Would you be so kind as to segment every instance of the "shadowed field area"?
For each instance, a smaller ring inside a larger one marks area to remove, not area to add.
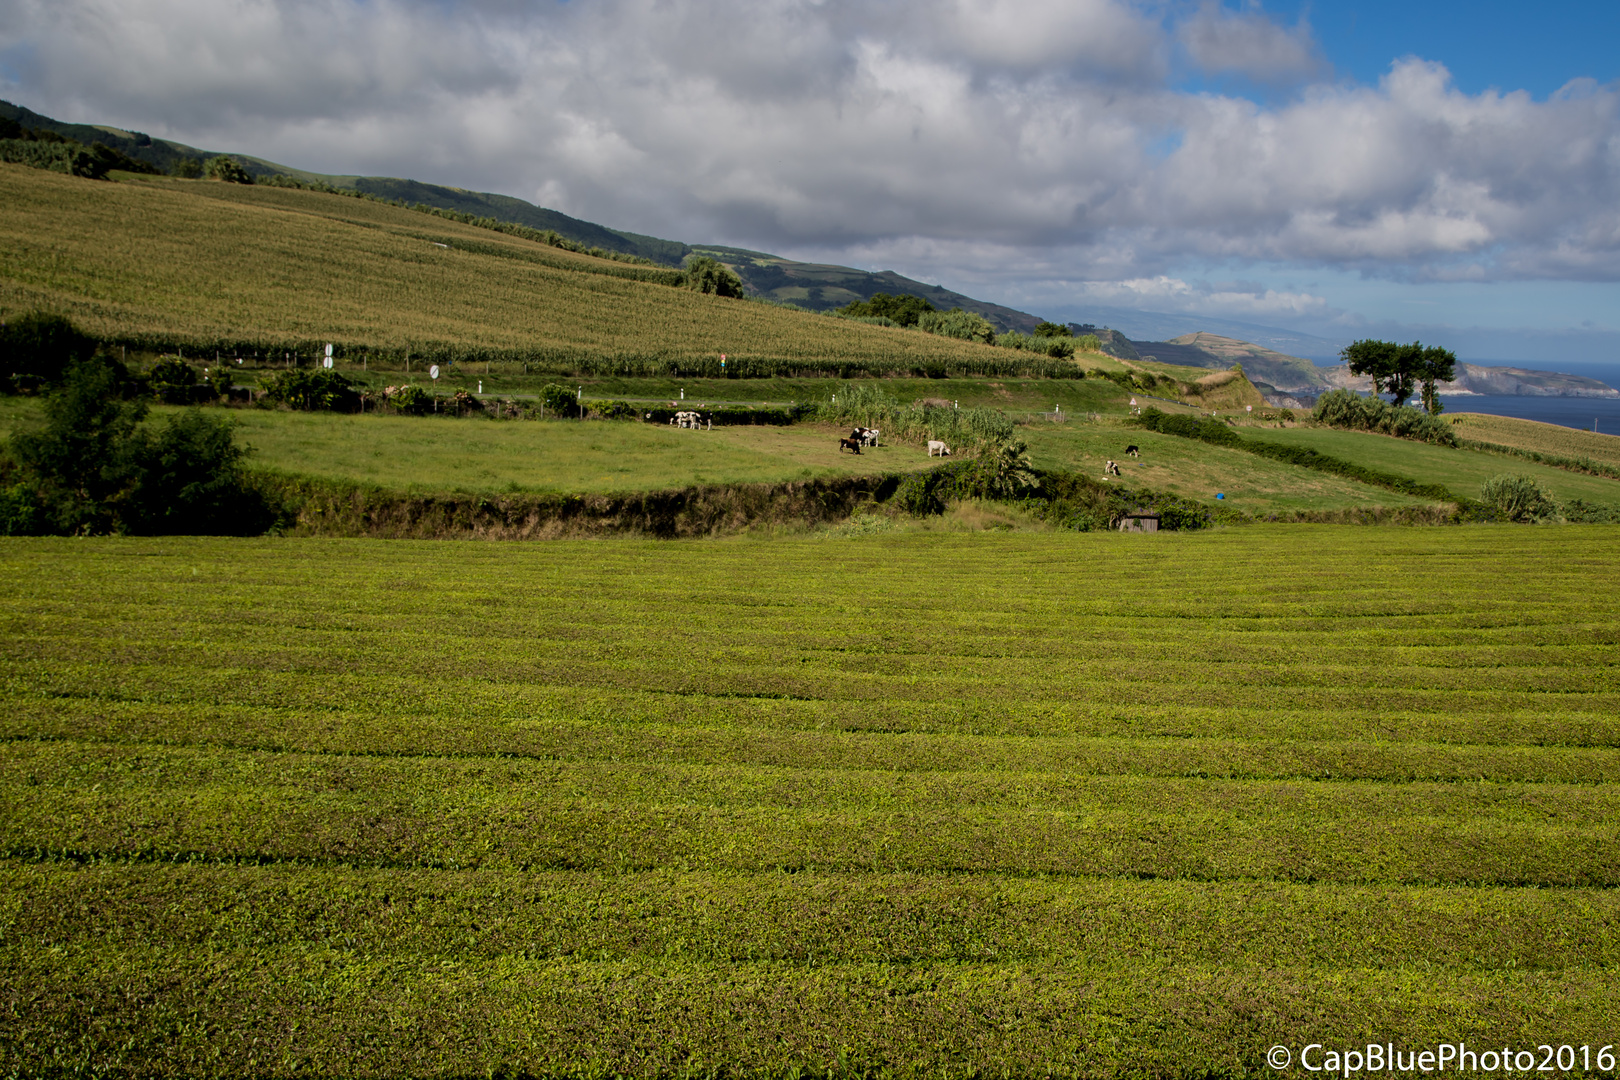
[[[771,541],[490,544],[290,540],[0,540],[0,1008],[0,1067],[154,1075],[775,1073],[1254,1076],[1269,1046],[1606,1044],[1619,1024],[1620,848],[1620,611],[1612,530],[1591,527],[1406,529],[1258,526],[1198,534],[915,535]]]

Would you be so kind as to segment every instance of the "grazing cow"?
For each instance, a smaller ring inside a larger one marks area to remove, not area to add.
[[[702,426],[699,414],[694,411],[678,411],[669,423],[682,428],[698,429]]]
[[[1125,454],[1128,456],[1139,457],[1139,448],[1135,445],[1130,445],[1125,450]]]
[[[854,438],[840,438],[839,443],[839,449],[841,453],[846,448],[858,456],[861,452],[860,448],[861,444],[859,440]]]
[[[1121,475],[1118,464],[1112,460],[1107,460],[1105,464],[1105,474],[1116,476]]]
[[[943,441],[935,440],[930,440],[927,442],[928,456],[935,456],[937,451],[938,456],[950,456],[951,451]]]
[[[862,438],[865,444],[871,446],[877,446],[880,433],[879,429],[862,429],[863,433]]]

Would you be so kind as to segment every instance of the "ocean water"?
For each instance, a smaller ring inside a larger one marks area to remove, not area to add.
[[[1520,418],[1613,435],[1620,435],[1620,398],[1590,398],[1478,395],[1441,396],[1445,413],[1474,412]]]

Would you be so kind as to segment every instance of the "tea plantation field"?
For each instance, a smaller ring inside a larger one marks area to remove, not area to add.
[[[288,540],[5,540],[0,551],[0,1073],[132,1075],[1269,1075],[1268,1047],[1591,1046],[1620,1043],[1620,541],[1605,527],[1350,528],[1260,526],[1195,534],[905,535],[868,539],[510,544]]]

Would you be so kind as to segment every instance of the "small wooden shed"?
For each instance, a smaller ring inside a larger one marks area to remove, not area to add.
[[[1118,528],[1123,532],[1156,533],[1160,527],[1160,515],[1156,513],[1140,512],[1133,512],[1125,515],[1121,518]]]

